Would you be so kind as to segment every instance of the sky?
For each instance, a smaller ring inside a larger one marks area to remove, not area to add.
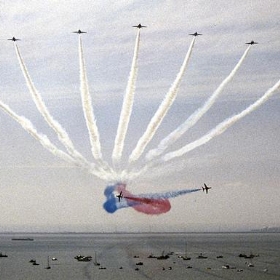
[[[120,116],[133,58],[137,29],[131,27],[140,23],[149,27],[140,29],[140,38],[134,102],[123,150],[122,158],[117,167],[120,171],[126,168],[129,157],[177,76],[193,38],[188,34],[196,32],[204,34],[196,37],[190,58],[178,90],[177,96],[144,153],[135,164],[137,171],[146,165],[145,154],[201,107],[233,69],[248,47],[245,43],[253,40],[260,43],[252,46],[237,72],[223,90],[214,104],[195,125],[164,153],[174,151],[203,136],[221,122],[247,108],[280,80],[279,64],[280,30],[279,26],[280,2],[275,0],[243,1],[239,0],[187,1],[85,1],[0,1],[0,63],[0,101],[6,104],[17,114],[30,120],[39,133],[46,135],[53,144],[66,153],[65,148],[37,110],[20,67],[13,42],[6,39],[14,37],[22,39],[16,42],[33,83],[40,94],[51,115],[67,132],[75,147],[89,162],[96,163],[91,153],[91,146],[84,116],[80,90],[79,49],[79,36],[71,32],[81,29],[88,33],[82,36],[83,49],[90,94],[99,134],[103,158],[113,167],[112,154]],[[189,231],[240,230],[279,225],[280,211],[279,206],[280,116],[279,88],[265,103],[206,144],[168,162],[162,161],[136,178],[126,180],[128,190],[135,194],[160,193],[170,191],[201,188],[205,182],[212,188],[207,196],[201,191],[170,199],[171,211],[161,215],[146,215],[131,208],[120,209],[111,215],[103,209],[105,187],[115,180],[98,178],[87,170],[55,156],[46,149],[5,112],[0,109],[0,200],[1,206],[0,231],[68,231]]]

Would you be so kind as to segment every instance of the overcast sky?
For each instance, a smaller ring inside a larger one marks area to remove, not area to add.
[[[147,149],[155,148],[159,142],[185,120],[207,100],[234,67],[247,48],[246,42],[255,41],[260,44],[252,46],[238,72],[224,90],[215,104],[187,134],[167,151],[172,151],[202,136],[225,119],[241,111],[259,98],[280,79],[280,23],[280,4],[278,0],[180,1],[103,1],[40,1],[0,1],[0,44],[0,100],[11,107],[14,112],[29,119],[40,133],[47,135],[50,140],[62,150],[66,151],[38,111],[29,92],[17,58],[13,42],[6,40],[14,36],[21,39],[17,44],[32,79],[50,112],[68,133],[78,151],[90,161],[94,161],[91,154],[89,137],[83,114],[80,92],[78,42],[78,36],[71,32],[80,29],[88,32],[82,37],[89,84],[96,120],[100,135],[103,156],[110,164],[118,122],[131,65],[137,31],[132,25],[143,24],[149,27],[141,30],[138,77],[136,82],[135,101],[124,147],[123,166],[127,161],[128,157],[142,135],[179,71],[193,37],[187,34],[197,32],[204,34],[197,38],[176,99]],[[122,209],[113,214],[108,214],[102,207],[105,200],[103,193],[108,183],[79,168],[56,157],[48,151],[5,112],[0,110],[0,173],[1,177],[0,200],[1,205],[0,230],[150,230],[212,230],[249,229],[267,226],[279,226],[280,212],[279,204],[280,158],[280,103],[279,90],[266,103],[206,144],[175,160],[165,163],[134,180],[128,182],[128,190],[136,194],[199,188],[206,182],[212,188],[207,196],[202,191],[171,199],[171,212],[158,216],[148,216],[137,212],[131,208]],[[146,164],[143,156],[138,163],[138,168]]]

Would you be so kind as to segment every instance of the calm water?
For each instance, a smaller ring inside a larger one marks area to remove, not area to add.
[[[67,280],[76,279],[80,280],[87,279],[222,279],[280,279],[280,234],[272,233],[268,234],[260,233],[240,233],[212,234],[35,234],[26,236],[22,235],[0,234],[0,252],[7,254],[9,258],[0,258],[0,280],[67,279]],[[73,258],[77,255],[90,255],[94,257],[96,251],[98,263],[107,268],[99,270],[100,266],[95,266],[93,261],[89,262],[79,262]],[[167,260],[158,260],[154,258],[146,258],[151,254],[158,256],[164,254],[174,252]],[[11,241],[12,237],[32,237],[35,241]],[[241,253],[249,255],[251,253],[259,256],[252,259],[245,259],[237,256]],[[48,256],[57,258],[57,261],[50,261],[51,269],[46,270]],[[187,255],[192,259],[185,261],[177,256],[185,253],[187,247]],[[35,266],[28,262],[33,258],[41,265]],[[196,259],[201,253],[208,259]],[[223,269],[222,266],[227,264],[233,269]],[[248,267],[248,262],[253,263],[254,267]],[[141,261],[144,265],[135,265]],[[220,254],[224,258],[217,258]]]

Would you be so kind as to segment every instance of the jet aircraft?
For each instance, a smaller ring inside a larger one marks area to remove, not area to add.
[[[80,29],[77,31],[71,33],[83,34],[81,33],[88,33],[83,31],[81,31]]]
[[[12,39],[8,39],[6,40],[11,40],[15,42],[16,41],[20,40],[21,39],[17,39],[14,37],[10,38]]]
[[[135,26],[131,26],[134,27],[141,29],[140,28],[148,27],[140,24],[139,24]]]
[[[201,34],[200,34],[196,32],[192,34],[188,34],[190,35],[195,36],[203,35]]]
[[[202,187],[203,193],[205,190],[206,194],[208,194],[208,190],[212,188],[210,187],[208,187],[204,182],[204,187]]]
[[[117,199],[118,197],[119,203],[120,201],[123,197],[122,191],[117,195],[116,194]]]
[[[259,43],[255,42],[252,40],[251,42],[245,43],[251,45],[257,44]]]

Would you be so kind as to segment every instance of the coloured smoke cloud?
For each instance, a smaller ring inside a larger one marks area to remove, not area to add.
[[[104,194],[107,200],[103,205],[104,209],[109,213],[113,213],[122,208],[131,207],[135,210],[142,213],[149,215],[158,215],[166,213],[171,210],[171,205],[169,199],[186,194],[196,192],[202,189],[191,189],[176,191],[171,191],[163,193],[144,194],[138,195],[134,195],[129,192],[126,188],[126,184],[122,183],[115,183],[117,184],[107,186],[104,192]],[[119,201],[115,195],[122,192],[123,198]]]

